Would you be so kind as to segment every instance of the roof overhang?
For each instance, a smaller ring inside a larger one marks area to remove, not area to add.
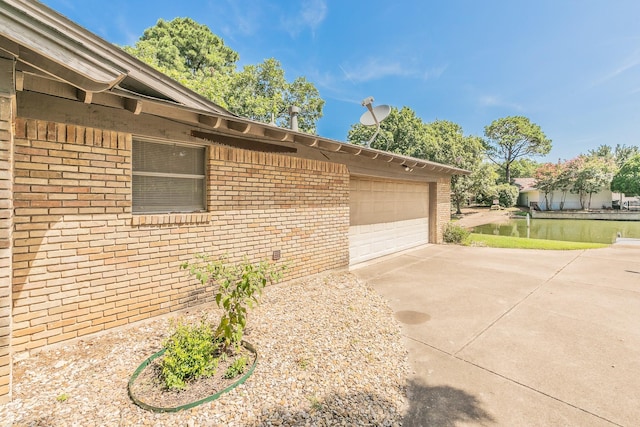
[[[38,2],[31,0],[3,0],[0,4],[0,52],[4,51],[26,66],[33,68],[27,72],[39,72],[68,83],[91,96],[96,93],[113,90],[126,79],[133,85],[161,100],[179,105],[231,115],[228,111],[178,83],[120,49]]]

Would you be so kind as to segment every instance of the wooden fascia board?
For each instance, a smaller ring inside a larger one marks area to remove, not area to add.
[[[6,0],[0,3],[0,26],[3,38],[10,40],[19,46],[18,51],[13,53],[18,59],[48,74],[53,75],[79,88],[89,91],[100,91],[108,89],[114,86],[126,76],[126,70],[103,58],[97,58],[82,44],[68,37],[58,28],[46,23],[46,19],[42,20],[43,14],[34,9],[40,5],[33,5],[23,1]]]

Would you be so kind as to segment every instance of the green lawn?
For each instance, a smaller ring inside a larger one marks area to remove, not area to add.
[[[609,246],[608,244],[595,243],[575,242],[558,241],[550,240],[521,238],[517,237],[490,235],[471,233],[468,239],[465,243],[474,246],[483,246],[501,248],[535,249],[556,250],[576,250],[601,248]]]

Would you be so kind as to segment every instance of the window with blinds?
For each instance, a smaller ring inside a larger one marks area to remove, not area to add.
[[[134,140],[133,145],[132,177],[133,185],[133,213],[164,213],[205,211],[205,148],[175,144],[171,144]]]

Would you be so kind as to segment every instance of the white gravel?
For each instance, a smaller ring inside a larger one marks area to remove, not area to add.
[[[263,295],[262,304],[250,312],[246,339],[256,347],[260,358],[255,371],[245,383],[215,401],[178,413],[154,413],[143,410],[132,403],[127,394],[127,381],[139,364],[159,349],[168,329],[168,319],[160,319],[46,351],[19,362],[14,367],[14,401],[0,406],[0,419],[5,425],[22,426],[288,426],[400,426],[407,407],[406,382],[409,372],[406,351],[401,341],[400,328],[387,304],[364,283],[347,273],[335,273],[298,282],[268,287]],[[218,319],[218,309],[209,308],[184,314],[193,321],[203,315]]]

